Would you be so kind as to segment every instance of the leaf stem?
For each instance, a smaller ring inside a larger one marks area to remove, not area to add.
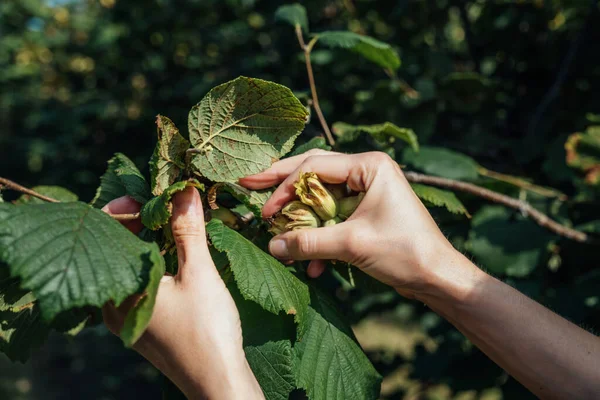
[[[295,29],[297,38],[301,48],[303,50],[304,54],[307,72],[313,102],[313,106],[318,117],[323,130],[324,131],[330,145],[335,146],[335,141],[326,121],[320,107],[317,91],[315,83],[311,60],[310,59],[310,55],[313,47],[317,40],[316,37],[311,40],[307,46],[305,43],[300,25],[296,25]]]
[[[32,190],[6,178],[0,177],[0,187],[4,186],[8,188],[22,193],[28,195],[35,197],[47,202],[54,203],[59,203],[60,201],[56,199],[43,195]],[[114,219],[120,221],[129,221],[134,220],[140,218],[140,213],[122,214],[114,214],[106,213]]]
[[[55,203],[60,202],[53,198],[43,195],[21,185],[6,178],[0,177],[0,186],[4,186],[10,189],[32,196],[40,199],[44,201]]]
[[[443,187],[455,191],[465,192],[485,199],[520,211],[522,215],[531,219],[539,225],[561,236],[583,243],[595,243],[597,240],[586,233],[574,229],[561,224],[551,219],[550,217],[536,209],[527,202],[523,200],[516,199],[473,184],[439,177],[426,175],[410,171],[405,171],[404,174],[409,182],[429,184],[434,186]]]

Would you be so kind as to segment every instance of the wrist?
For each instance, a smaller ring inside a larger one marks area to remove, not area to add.
[[[437,311],[445,311],[436,309],[441,308],[447,309],[459,306],[467,302],[476,288],[488,275],[477,267],[462,254],[448,243],[426,259],[421,268],[424,272],[423,284],[421,290],[414,295],[416,299],[426,304]]]

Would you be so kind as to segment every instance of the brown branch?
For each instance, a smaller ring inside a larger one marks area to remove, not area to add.
[[[525,216],[530,218],[541,226],[561,236],[583,243],[591,243],[597,241],[585,233],[563,225],[553,220],[545,214],[539,211],[526,202],[490,190],[473,184],[444,178],[426,175],[410,171],[405,171],[404,174],[409,182],[429,184],[434,186],[443,187],[455,191],[465,192],[508,207],[518,210]]]
[[[41,199],[41,200],[53,203],[59,203],[60,201],[56,199],[43,195],[34,191],[6,178],[0,177],[0,187],[5,187],[22,193],[28,195]],[[114,219],[120,221],[128,221],[135,220],[141,217],[139,211],[138,213],[124,214],[114,214],[106,213]]]
[[[130,221],[135,220],[140,218],[140,213],[138,212],[139,213],[123,214],[114,214],[106,213],[114,219],[118,221]]]
[[[305,43],[300,25],[296,25],[296,29],[295,29],[298,41],[304,53],[307,72],[313,103],[313,107],[318,117],[323,130],[325,133],[330,145],[335,146],[335,141],[321,110],[318,98],[310,56],[312,48],[317,40],[313,39],[308,45]]]
[[[0,185],[8,188],[40,199],[49,202],[55,203],[60,202],[53,198],[43,195],[25,187],[5,178],[0,177]]]

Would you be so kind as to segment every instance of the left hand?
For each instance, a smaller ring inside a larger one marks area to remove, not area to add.
[[[133,347],[137,351],[174,382],[188,398],[263,398],[263,393],[248,364],[243,350],[241,324],[238,311],[232,298],[213,262],[208,249],[201,199],[196,189],[191,187],[173,197],[173,214],[170,222],[177,249],[179,268],[177,276],[164,276],[160,284],[152,317],[146,331]],[[117,308],[108,302],[103,308],[103,317],[106,325],[114,333],[118,335],[128,312],[140,296],[132,296]],[[109,214],[134,213],[139,211],[140,205],[129,197],[122,197],[112,201],[102,209]],[[141,221],[135,220],[123,224],[135,234],[142,229]]]

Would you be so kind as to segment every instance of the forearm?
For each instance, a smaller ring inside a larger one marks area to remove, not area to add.
[[[236,399],[242,397],[250,399],[264,399],[263,393],[252,371],[245,358],[227,355],[210,360],[204,360],[191,348],[185,354],[175,354],[167,350],[162,350],[163,346],[157,343],[147,344],[136,345],[136,349],[179,388],[188,399]]]
[[[543,399],[590,399],[600,394],[600,339],[557,315],[509,286],[479,270],[462,255],[455,253],[452,257],[444,257],[439,281],[418,298],[454,325],[495,362],[535,394]]]

